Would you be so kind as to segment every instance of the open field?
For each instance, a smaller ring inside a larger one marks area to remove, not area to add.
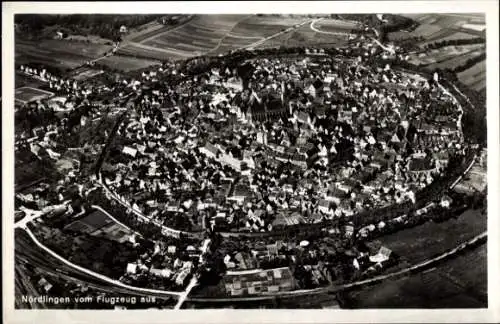
[[[447,59],[444,59],[437,62],[433,64],[428,65],[428,69],[433,69],[437,68],[444,69],[448,68],[450,69],[454,69],[465,64],[468,60],[479,56],[483,54],[484,53],[484,49],[479,49],[467,53],[459,54],[457,54],[454,58],[453,56]]]
[[[482,31],[486,29],[486,25],[484,24],[474,24],[468,23],[470,24],[465,24],[461,26],[462,28],[470,30],[478,31]]]
[[[460,81],[475,90],[480,91],[486,88],[486,61],[481,61],[470,68],[462,72],[458,73],[458,77]]]
[[[424,54],[412,54],[409,61],[414,64],[427,66],[430,69],[454,69],[466,63],[470,59],[484,54],[485,50],[485,44],[472,44],[474,45],[451,46],[429,51]]]
[[[187,58],[193,56],[192,53],[184,52],[178,50],[166,48],[157,48],[146,46],[142,44],[136,43],[129,43],[124,46],[120,47],[117,54],[128,56],[143,58],[149,58],[155,60],[179,60]]]
[[[378,241],[408,261],[412,264],[424,260],[442,252],[452,248],[465,241],[485,231],[487,227],[487,219],[486,215],[481,215],[480,211],[476,210],[467,210],[456,219],[451,219],[441,223],[427,222],[416,227],[400,231],[396,233],[381,237]]]
[[[471,39],[479,37],[476,35],[464,32],[456,31],[453,30],[448,36],[444,36],[444,35],[438,40],[440,41],[457,40],[466,39]],[[435,42],[435,40],[430,40],[421,44],[424,46]]]
[[[126,44],[119,50],[120,54],[161,60],[168,59],[178,60],[200,55],[216,55],[248,46],[284,30],[308,20],[304,17],[282,17],[247,15],[198,15],[186,23],[167,30],[153,30],[146,36],[134,39]]]
[[[474,38],[480,36],[481,32],[477,30],[469,28],[469,25],[474,24],[484,24],[486,18],[481,14],[405,14],[403,15],[415,20],[421,24],[411,32],[406,32],[402,31],[391,33],[388,36],[390,40],[398,40],[413,37],[423,37],[424,41],[419,45],[422,46],[431,43],[444,40]]]
[[[78,42],[73,42],[62,40],[47,40],[36,42],[20,40],[16,40],[15,49],[15,60],[16,64],[42,64],[49,67],[66,68],[72,69],[85,63],[85,61],[99,57],[112,48],[108,45]]]
[[[124,35],[123,39],[126,41],[137,42],[141,42],[149,38],[155,37],[156,35],[164,32],[178,27],[184,24],[194,17],[191,15],[179,15],[176,19],[175,23],[163,24],[156,20],[150,22],[140,26],[131,29],[127,35]]]
[[[98,61],[99,64],[102,64],[110,68],[120,70],[126,72],[141,69],[150,66],[155,65],[160,63],[155,60],[149,60],[143,59],[133,58],[126,56],[118,55],[114,55],[103,58]]]
[[[148,23],[146,27],[142,30],[131,34],[124,37],[127,41],[138,42],[139,42],[145,39],[167,30],[170,29],[169,26],[166,26],[157,22],[151,22],[153,23]]]
[[[473,44],[471,45],[449,46],[437,49],[430,50],[422,54],[413,54],[410,56],[410,60],[418,64],[429,64],[442,62],[454,57],[475,51],[481,49],[485,50],[483,44]]]
[[[277,33],[285,29],[304,22],[308,20],[308,18],[304,17],[297,18],[299,17],[288,18],[282,17],[264,16],[260,17],[256,16],[250,16],[249,18],[242,21],[237,24],[231,32],[231,34],[249,37],[251,36],[256,37],[260,37],[265,38]]]
[[[27,103],[33,101],[41,100],[49,97],[55,94],[53,93],[48,91],[42,90],[36,88],[28,87],[22,87],[15,90],[15,100],[21,103]]]
[[[344,32],[345,33],[349,33],[353,30],[357,30],[361,29],[359,24],[352,21],[349,21],[337,19],[323,19],[316,22],[314,25],[317,29],[325,32],[340,33]]]
[[[312,30],[310,24],[306,24],[293,31],[271,39],[258,46],[257,48],[264,48],[284,46],[288,47],[305,46],[307,45],[312,46],[331,45],[342,46],[347,43],[347,35],[334,35],[326,33],[322,33]],[[315,25],[316,29],[317,25]]]
[[[22,149],[15,152],[15,174],[14,179],[16,192],[21,192],[31,186],[32,184],[54,176],[56,171],[51,164],[43,162],[30,151]]]
[[[154,37],[143,40],[141,44],[155,48],[164,48],[173,50],[177,50],[181,53],[193,53],[190,55],[200,55],[216,48],[223,37],[233,29],[237,23],[247,17],[240,15],[201,15],[194,18],[188,23],[165,33],[159,34]]]
[[[79,81],[83,81],[94,77],[103,73],[103,71],[101,70],[92,69],[87,67],[83,67],[73,71],[73,79]]]
[[[46,83],[45,83],[40,80],[31,77],[22,72],[18,71],[16,71],[15,76],[15,89],[23,87],[28,87],[37,88],[41,87],[46,86]]]
[[[416,275],[393,280],[388,280],[380,284],[350,293],[348,304],[354,308],[472,308],[487,307],[487,269],[486,244],[445,262],[437,267]]]

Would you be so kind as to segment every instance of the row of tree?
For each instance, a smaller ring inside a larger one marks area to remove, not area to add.
[[[453,46],[451,45],[457,46],[464,45],[479,44],[483,44],[486,42],[485,38],[481,37],[476,37],[478,38],[460,39],[452,39],[440,41],[428,44],[429,45],[424,46],[424,49],[436,49],[448,46]]]

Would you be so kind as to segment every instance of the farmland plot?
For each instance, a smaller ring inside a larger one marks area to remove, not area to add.
[[[62,40],[45,40],[40,42],[36,42],[16,40],[15,49],[16,58],[15,59],[17,64],[40,64],[60,68],[74,68],[81,65],[87,60],[102,56],[106,52],[110,50],[112,46],[100,44],[77,42],[70,42]]]
[[[410,62],[417,64],[429,65],[433,64],[436,65],[442,63],[446,64],[447,60],[455,60],[460,61],[460,58],[466,57],[465,61],[472,56],[481,54],[484,50],[484,44],[471,44],[473,45],[455,46],[450,46],[443,48],[430,51],[424,55],[420,54],[416,54],[411,58]],[[453,64],[450,64],[450,66],[443,66],[443,68],[451,68]],[[459,66],[459,64],[455,66]]]
[[[301,23],[308,20],[308,18],[301,17],[301,18],[292,17],[288,18],[268,16],[264,16],[260,17],[256,16],[251,16],[251,17],[242,21],[235,26],[231,33],[234,35],[238,35],[250,37],[250,36],[257,37],[268,37],[272,35],[280,32],[288,28]]]
[[[483,61],[476,64],[470,68],[462,72],[458,73],[458,77],[461,82],[469,86],[473,89],[479,91],[486,87],[486,80],[485,76],[486,72],[486,63],[487,62]]]
[[[441,41],[453,40],[468,39],[476,38],[479,36],[469,33],[454,31],[447,36],[443,36],[438,40]],[[424,45],[424,46],[430,43],[433,43],[437,41],[435,40],[430,40],[421,44]]]
[[[478,36],[476,32],[464,30],[462,26],[475,22],[483,20],[484,23],[484,15],[464,14],[405,14],[405,16],[414,19],[421,24],[412,32],[396,32],[388,34],[391,40],[398,40],[410,37],[423,37],[426,42],[421,44],[422,46],[428,43],[450,39],[456,39],[473,38]]]
[[[165,49],[170,50],[182,56],[188,55],[193,56],[202,54],[216,48],[226,34],[230,32],[237,23],[246,17],[239,15],[202,15],[192,19],[189,23],[153,38],[145,41],[141,44],[152,48]]]
[[[226,53],[232,50],[236,50],[237,49],[242,48],[262,39],[261,37],[236,37],[231,35],[227,35],[229,36],[224,37],[220,45],[216,48],[214,52],[221,53]]]
[[[155,60],[175,60],[184,59],[193,56],[193,53],[188,53],[173,49],[165,48],[156,48],[137,43],[130,43],[118,49],[118,54],[121,54],[125,56],[129,56],[141,58],[147,58]]]
[[[134,58],[118,55],[112,55],[114,56],[105,57],[98,61],[99,64],[102,64],[114,69],[120,70],[126,72],[140,69],[160,63],[158,61],[142,59]]]
[[[283,46],[289,47],[306,46],[341,46],[347,44],[347,36],[341,35],[334,35],[322,33],[319,33],[311,29],[309,24],[307,24],[289,33],[278,36],[265,42],[256,48],[269,48]]]
[[[347,21],[336,19],[323,19],[314,23],[315,27],[319,30],[327,32],[336,33],[349,33],[353,30],[359,30],[360,28],[359,24],[351,21]]]
[[[94,77],[103,73],[105,71],[92,69],[85,67],[73,71],[73,79],[78,81],[82,81],[90,79]]]
[[[484,50],[480,49],[452,57],[446,60],[441,61],[436,64],[430,65],[429,68],[437,68],[444,69],[448,68],[450,69],[454,69],[465,64],[468,60],[476,57],[479,56],[484,53]]]
[[[156,33],[151,37],[141,37],[140,41],[130,42],[119,49],[119,53],[124,55],[140,57],[148,57],[161,60],[169,59],[178,60],[200,55],[215,55],[246,47],[307,20],[307,18],[242,15],[198,15],[185,24],[164,32]]]
[[[55,94],[52,94],[54,93],[48,91],[42,90],[36,88],[28,87],[22,87],[15,90],[15,100],[21,103],[26,103],[31,101],[40,100],[47,98]]]
[[[41,80],[35,79],[27,75],[22,72],[16,71],[15,76],[15,88],[28,87],[34,88],[38,88],[46,86],[46,83],[42,82]]]

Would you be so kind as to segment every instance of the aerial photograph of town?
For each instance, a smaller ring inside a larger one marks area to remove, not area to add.
[[[221,14],[18,14],[14,16],[15,86],[14,265],[15,308],[64,310],[229,309],[403,309],[488,308],[487,229],[486,21],[483,13]]]

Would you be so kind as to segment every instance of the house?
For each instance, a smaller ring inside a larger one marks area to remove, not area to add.
[[[309,114],[303,111],[301,111],[299,112],[294,114],[297,119],[303,123],[311,123],[311,119]]]
[[[390,256],[392,253],[392,252],[389,248],[382,246],[379,250],[377,254],[369,257],[369,260],[374,263],[380,264],[388,260],[389,260]]]
[[[135,157],[137,153],[137,150],[133,148],[126,146],[125,146],[122,151],[122,153],[127,154],[133,157]]]
[[[176,252],[176,246],[172,245],[171,245],[167,247],[167,253],[171,255],[174,255]]]
[[[333,215],[333,213],[334,213],[332,208],[333,204],[332,201],[330,201],[326,199],[323,199],[319,201],[318,206],[318,210],[323,213],[329,215]]]
[[[41,287],[42,286],[45,291],[45,292],[49,292],[52,288],[54,286],[43,277],[38,281],[38,283]]]
[[[176,277],[175,282],[176,284],[180,286],[184,285],[187,278],[191,271],[192,270],[188,269],[183,268],[178,274]]]
[[[129,263],[127,266],[126,271],[127,273],[132,274],[136,274],[138,267],[137,263]]]
[[[151,268],[150,271],[151,274],[164,278],[169,278],[171,277],[173,272],[169,269],[167,268],[161,269]]]
[[[200,148],[200,152],[206,155],[206,156],[215,158],[218,154],[220,152],[218,148],[217,148],[212,144],[208,142],[207,142],[204,147]]]

